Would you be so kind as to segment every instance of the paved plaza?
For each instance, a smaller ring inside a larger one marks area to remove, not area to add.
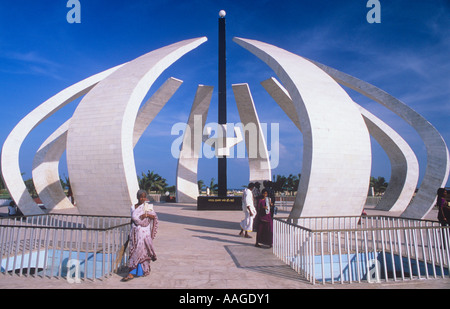
[[[115,274],[108,279],[69,284],[65,279],[55,279],[0,275],[0,288],[17,289],[127,289],[233,289],[345,289],[419,289],[450,288],[450,279],[434,279],[371,284],[365,283],[313,285],[301,278],[289,267],[280,261],[272,254],[271,249],[258,248],[254,247],[254,239],[241,238],[238,234],[240,230],[239,223],[243,216],[241,211],[197,211],[196,206],[192,204],[159,203],[154,206],[159,218],[158,233],[154,242],[158,257],[157,261],[151,264],[152,270],[150,276],[142,278],[136,278],[128,282],[119,281],[125,273]],[[367,209],[368,214],[379,214],[375,210]],[[430,213],[429,217],[434,219],[435,213]],[[288,214],[282,211],[279,215],[283,216]],[[1,207],[3,213],[5,208]]]

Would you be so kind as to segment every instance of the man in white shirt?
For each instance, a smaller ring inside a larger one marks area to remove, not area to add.
[[[242,198],[242,208],[244,212],[245,216],[245,218],[241,221],[240,226],[241,226],[241,230],[239,234],[241,236],[245,233],[244,237],[248,238],[252,237],[247,233],[252,231],[253,227],[253,221],[256,215],[256,209],[254,205],[252,190],[255,186],[254,183],[249,183],[248,187],[245,189]]]

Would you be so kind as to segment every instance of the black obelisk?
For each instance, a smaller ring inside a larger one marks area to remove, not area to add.
[[[221,11],[219,15],[219,28],[218,61],[219,65],[218,70],[218,118],[219,130],[222,125],[226,126],[227,123],[226,104],[226,45],[225,16],[224,11]],[[218,196],[227,196],[227,165],[226,156],[222,156],[218,155]],[[226,141],[225,130],[223,138],[222,147],[226,148]],[[218,144],[221,145],[220,141]]]

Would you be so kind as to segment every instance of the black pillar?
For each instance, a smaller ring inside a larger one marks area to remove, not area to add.
[[[219,130],[221,125],[226,126],[227,122],[226,105],[226,46],[225,23],[225,18],[221,17],[219,20],[219,47],[218,45],[219,53],[219,69],[218,106],[218,118]],[[218,196],[227,196],[227,165],[226,156],[218,156]],[[222,146],[226,148],[226,139],[225,132],[224,130]],[[220,141],[218,144],[221,145]]]

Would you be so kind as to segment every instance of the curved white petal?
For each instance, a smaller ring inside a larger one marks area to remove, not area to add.
[[[165,69],[182,56],[207,40],[203,37],[180,42],[158,49],[131,61],[101,82],[85,96],[76,109],[69,126],[67,145],[67,163],[73,192],[80,212],[87,214],[116,215],[129,215],[129,207],[136,202],[136,193],[138,189],[133,150],[133,138],[136,119],[140,105],[152,84]]]
[[[69,87],[63,90],[40,105],[22,119],[10,133],[4,143],[2,148],[1,159],[1,168],[5,184],[12,198],[16,203],[23,214],[27,215],[42,214],[42,211],[32,199],[27,190],[21,174],[19,163],[19,155],[21,146],[28,135],[34,128],[61,108],[76,99],[84,95],[92,89],[97,83],[105,78],[122,66],[120,65],[92,76]]]

